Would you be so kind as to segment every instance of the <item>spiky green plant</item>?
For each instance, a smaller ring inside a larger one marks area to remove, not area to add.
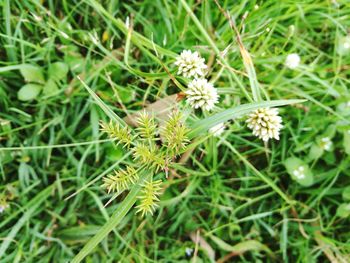
[[[123,147],[128,147],[132,144],[133,138],[131,135],[131,132],[128,126],[122,127],[117,123],[111,121],[108,123],[100,122],[101,131],[107,133],[110,138],[115,140],[117,145],[119,144],[123,144]]]
[[[161,184],[162,186],[162,181],[160,180],[156,180],[158,181],[148,181],[143,184],[142,194],[138,197],[140,201],[140,205],[136,206],[137,210],[137,213],[141,213],[142,217],[148,214],[148,213],[152,215],[158,205],[157,203],[159,200],[158,196],[159,196],[162,189]]]
[[[130,188],[130,187],[136,183],[139,178],[139,177],[136,170],[132,167],[131,166],[127,166],[125,170],[114,171],[114,175],[109,175],[103,178],[103,183],[102,187],[106,188],[108,193],[112,192],[116,192],[119,193]]]
[[[127,147],[132,155],[136,166],[142,167],[137,171],[129,165],[125,170],[117,171],[103,178],[103,187],[106,188],[108,193],[114,192],[119,193],[129,189],[138,182],[139,177],[138,172],[144,172],[151,175],[150,181],[143,184],[143,195],[139,197],[140,201],[138,208],[138,212],[142,212],[140,215],[153,214],[161,187],[161,180],[153,181],[153,177],[163,170],[167,176],[169,167],[179,154],[186,149],[186,146],[189,142],[188,136],[189,130],[185,125],[183,115],[177,110],[171,113],[162,128],[159,127],[154,116],[144,111],[139,114],[136,120],[137,128],[132,131],[128,126],[122,127],[111,122],[107,124],[102,122],[101,126],[101,130],[109,135],[109,137],[115,139],[116,144],[122,144]],[[161,134],[161,138],[157,138],[158,134]]]
[[[168,149],[174,153],[176,155],[177,155],[181,152],[180,151],[184,150],[189,142],[188,136],[189,130],[185,125],[183,121],[183,117],[181,113],[178,111],[173,111],[169,116],[169,117],[165,124],[163,130],[162,128],[162,133],[163,139]]]
[[[138,142],[134,148],[133,146],[133,154],[134,160],[142,164],[147,166],[148,168],[153,169],[157,172],[160,170],[164,170],[166,166],[167,162],[167,159],[165,155],[162,150],[161,150],[154,145],[148,145],[142,142]]]
[[[155,121],[154,116],[149,114],[145,111],[145,110],[141,112],[136,120],[136,121],[138,125],[137,131],[140,137],[147,140],[151,141],[155,140],[157,126]]]

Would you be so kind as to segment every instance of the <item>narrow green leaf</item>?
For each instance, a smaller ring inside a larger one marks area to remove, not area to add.
[[[269,186],[278,194],[289,204],[293,204],[295,202],[294,201],[290,199],[269,177],[267,177],[258,170],[243,156],[227,141],[225,140],[222,142],[235,154],[236,154],[239,159],[249,168],[263,181]]]
[[[16,224],[11,227],[11,230],[6,237],[2,243],[0,247],[0,258],[2,258],[7,249],[10,244],[15,238],[15,237],[18,232],[34,213],[38,211],[38,207],[46,200],[52,191],[53,185],[51,185],[44,190],[42,191],[38,194],[29,202],[28,202],[26,207],[27,209],[24,213],[22,217],[18,220]]]
[[[343,143],[344,149],[346,153],[346,154],[350,155],[350,129],[345,131],[344,130],[343,137]]]
[[[134,204],[140,191],[142,186],[141,187],[142,182],[148,178],[150,174],[146,174],[141,176],[140,180],[135,184],[127,196],[122,202],[112,216],[98,232],[98,233],[91,238],[85,245],[81,251],[74,257],[71,263],[77,263],[82,261],[88,254],[92,252],[95,247],[118,225],[128,212]]]
[[[224,241],[217,237],[213,235],[209,235],[209,236],[222,250],[233,253],[238,254],[242,254],[248,251],[258,251],[262,250],[270,254],[272,254],[271,250],[265,245],[255,240],[252,240],[244,241],[232,246],[233,245],[228,244]]]
[[[125,127],[125,122],[110,109],[97,95],[78,75],[78,78],[86,89],[90,94],[93,98],[98,106],[102,109],[109,118],[117,123],[118,123],[123,127]]]
[[[191,128],[192,130],[189,135],[191,139],[201,134],[201,133],[205,133],[209,129],[220,123],[222,123],[232,119],[238,118],[243,116],[254,110],[261,108],[270,107],[274,107],[304,102],[306,100],[291,99],[293,100],[280,100],[268,101],[253,103],[246,104],[235,107],[216,114],[207,118],[201,120],[193,124]]]
[[[155,49],[158,53],[172,57],[176,57],[175,53],[167,49],[161,47],[145,37],[138,33],[134,31],[132,33],[131,40],[134,44],[141,45],[151,50]],[[109,13],[98,1],[92,0],[87,0],[87,3],[92,6],[95,10],[103,15],[106,20],[112,22],[120,31],[126,35],[128,34],[128,29],[126,25],[125,26],[125,22],[120,19],[116,19],[113,14]]]

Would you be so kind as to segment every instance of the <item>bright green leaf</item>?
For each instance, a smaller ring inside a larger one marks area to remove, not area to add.
[[[347,154],[350,155],[350,129],[345,131],[344,130],[343,143],[344,149]]]
[[[350,186],[347,187],[343,190],[342,195],[343,199],[347,201],[350,201]]]
[[[59,89],[57,85],[53,79],[49,79],[45,84],[43,90],[43,94],[49,96],[57,93]]]
[[[111,144],[106,150],[106,157],[111,161],[116,161],[120,159],[125,153],[122,146],[119,145],[115,146]]]
[[[317,159],[321,157],[324,151],[323,149],[316,144],[315,143],[313,144],[312,145],[310,149],[309,155],[308,156],[310,161]]]
[[[43,83],[45,82],[43,71],[40,67],[28,64],[25,64],[20,67],[20,72],[24,78],[26,82],[30,82]]]
[[[62,62],[56,62],[51,64],[48,71],[48,75],[49,79],[52,79],[57,81],[62,80],[65,78],[66,78],[68,71],[69,70],[68,65]]]
[[[337,213],[336,211],[337,216],[342,217],[340,218],[345,218],[349,216],[350,216],[350,203],[345,203],[341,204],[337,209]]]
[[[337,112],[341,115],[345,117],[350,116],[350,109],[349,102],[344,102],[337,105]]]
[[[312,172],[307,164],[305,163],[300,159],[295,157],[292,157],[285,160],[284,164],[286,168],[292,179],[299,183],[300,185],[304,186],[308,186],[312,185],[314,180]]]
[[[34,84],[26,84],[18,91],[17,96],[19,100],[23,101],[27,101],[35,99],[39,94],[43,87],[42,85]]]
[[[130,89],[119,89],[118,92],[118,94],[120,98],[123,103],[129,103],[134,100],[135,96],[135,94],[134,90]]]

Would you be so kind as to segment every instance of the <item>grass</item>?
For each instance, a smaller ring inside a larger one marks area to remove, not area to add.
[[[65,0],[59,1],[5,0],[0,2],[0,108],[0,206],[4,201],[10,205],[0,216],[0,262],[9,262],[266,262],[349,262],[350,247],[349,220],[350,153],[349,120],[350,52],[340,52],[339,47],[350,29],[350,6],[347,0],[329,1],[217,1],[221,8],[213,1],[162,0],[128,1]],[[186,89],[187,80],[177,75],[173,64],[176,56],[184,49],[198,50],[209,65],[209,75],[220,95],[220,101],[213,112],[192,111],[182,102],[172,102],[176,107],[184,108],[191,131],[191,144],[178,163],[173,165],[155,215],[142,218],[132,207],[140,190],[139,185],[120,195],[106,206],[111,197],[101,186],[103,177],[115,169],[134,164],[130,152],[114,144],[99,131],[99,122],[113,120],[124,125],[127,118],[145,107]],[[263,105],[279,107],[284,126],[280,140],[264,143],[253,136],[242,120],[245,114]],[[287,164],[294,156],[311,171],[312,183],[297,180],[288,173]],[[302,64],[295,70],[287,69],[284,64],[287,54],[299,53]],[[209,136],[206,131],[224,120],[228,127],[220,137]],[[26,91],[21,101],[17,94],[23,86],[36,82],[38,92]],[[329,151],[322,150],[322,140],[327,136],[333,143]],[[233,23],[243,43],[237,42]],[[232,20],[228,20],[223,12],[228,12]]]

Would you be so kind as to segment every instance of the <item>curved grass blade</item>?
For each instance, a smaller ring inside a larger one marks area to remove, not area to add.
[[[225,67],[230,68],[231,68],[229,62],[225,59],[220,50],[203,26],[194,13],[188,4],[185,0],[180,0],[181,3],[185,9],[188,14],[191,18],[198,29],[202,34],[212,48],[219,59]],[[246,90],[243,84],[243,83],[237,75],[237,74],[230,70],[227,72],[229,72],[244,94],[249,101],[252,101],[252,99]]]
[[[23,226],[30,218],[32,215],[38,211],[38,209],[43,202],[47,200],[48,196],[50,195],[52,191],[54,186],[52,185],[45,189],[35,196],[32,200],[28,202],[26,206],[25,205],[26,210],[23,215],[14,226],[12,226],[11,230],[6,237],[2,243],[0,247],[0,258],[2,258],[10,244],[14,239],[18,232]],[[17,210],[14,214],[1,223],[1,226],[5,225],[8,222],[13,218],[19,213],[20,213],[20,210]]]
[[[288,198],[288,197],[272,180],[264,175],[258,170],[242,155],[228,142],[225,140],[224,139],[224,144],[235,154],[236,154],[239,159],[248,167],[263,181],[268,185],[278,194],[289,204],[293,205],[296,202],[292,200]]]
[[[73,259],[71,262],[76,263],[81,262],[88,254],[92,252],[95,247],[118,225],[132,207],[136,201],[140,191],[142,187],[142,182],[148,178],[150,174],[144,174],[139,180],[137,184],[135,184],[127,196],[122,202],[118,208],[113,214],[110,218],[97,233],[97,234],[93,236]]]
[[[97,95],[82,79],[78,76],[79,81],[82,83],[85,88],[90,94],[96,102],[96,103],[106,114],[109,118],[119,124],[123,127],[125,127],[125,122],[110,109]]]
[[[110,22],[117,27],[120,31],[126,35],[128,34],[129,29],[121,19],[117,19],[102,6],[98,1],[94,0],[85,0],[86,3],[93,7],[96,11],[102,15],[105,20]],[[155,50],[159,53],[173,58],[176,57],[176,53],[173,52],[161,47],[137,32],[132,32],[131,39],[132,42],[137,45],[141,44],[143,46],[151,50]]]
[[[201,134],[207,132],[211,128],[218,124],[225,122],[229,120],[244,116],[245,115],[254,110],[261,108],[270,107],[274,107],[299,103],[305,102],[307,100],[294,99],[290,100],[278,100],[259,102],[246,104],[235,107],[216,114],[207,118],[201,120],[193,124],[189,136],[191,139]]]

